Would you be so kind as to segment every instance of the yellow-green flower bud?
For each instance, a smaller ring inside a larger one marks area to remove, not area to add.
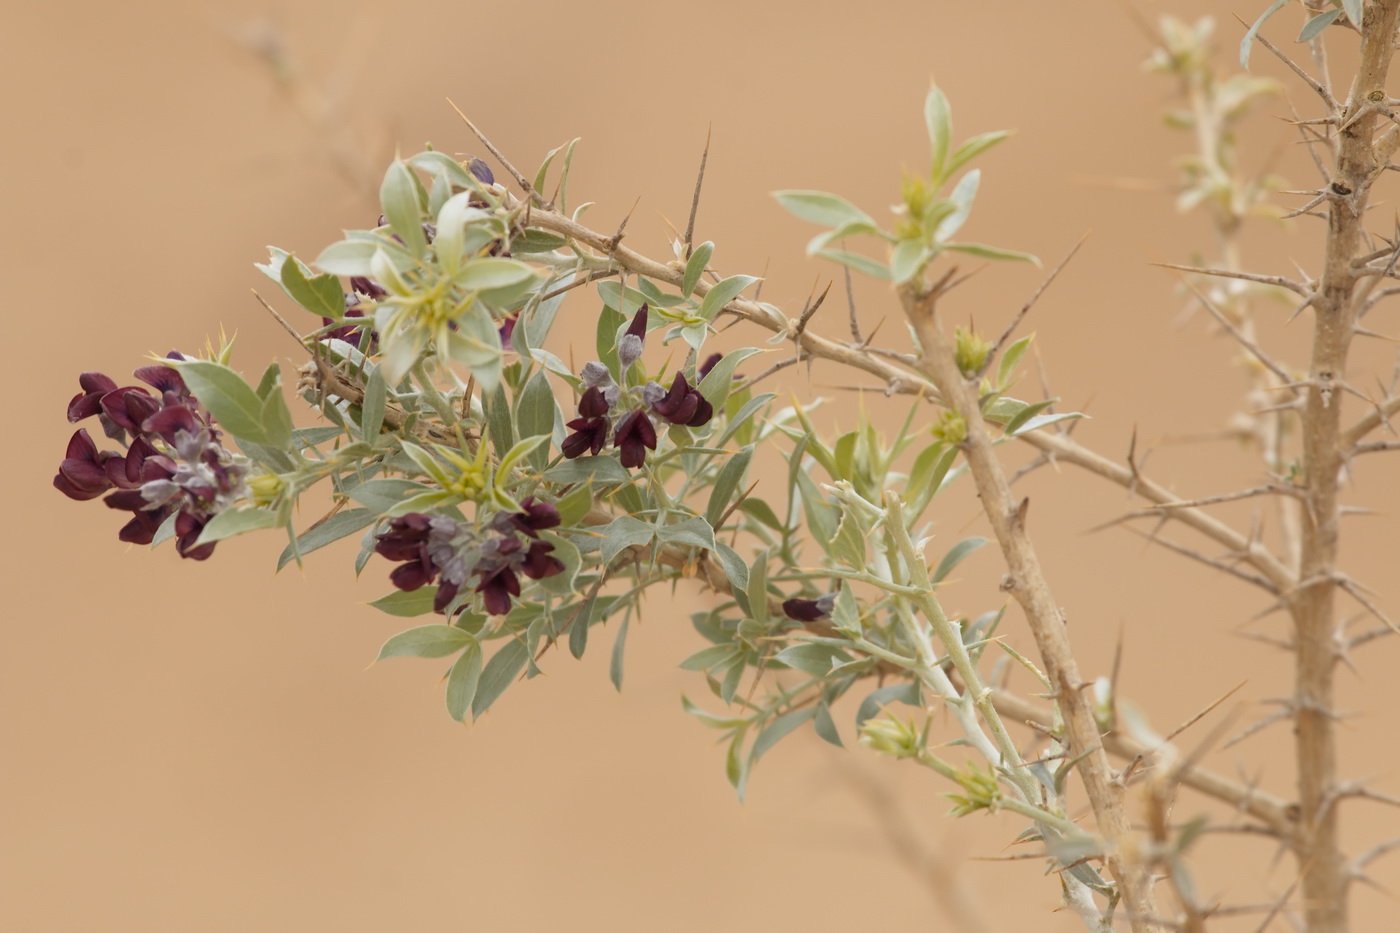
[[[980,371],[985,364],[992,349],[992,344],[973,331],[960,326],[955,329],[955,361],[964,376],[970,377]]]
[[[863,724],[859,741],[877,753],[890,755],[898,759],[917,757],[923,749],[926,735],[915,724],[912,718],[906,722],[886,714],[878,718],[871,718]]]
[[[936,194],[923,177],[906,173],[902,188],[902,202],[897,212],[903,215],[896,226],[896,235],[901,238],[908,239],[920,238],[924,235],[923,220]]]
[[[995,812],[1002,797],[1000,786],[995,772],[990,767],[984,772],[971,765],[967,770],[958,773],[956,780],[964,792],[960,794],[951,793],[946,795],[954,804],[952,814],[959,817],[983,809]]]
[[[248,477],[246,481],[249,488],[252,500],[256,506],[264,506],[273,503],[286,487],[286,482],[279,475],[272,473],[260,473]]]
[[[955,446],[963,443],[967,436],[967,427],[964,418],[956,412],[951,410],[944,410],[940,415],[931,430],[933,437],[946,443]]]

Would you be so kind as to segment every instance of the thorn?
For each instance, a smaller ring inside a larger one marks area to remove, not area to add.
[[[256,299],[274,318],[287,332],[291,334],[303,351],[314,354],[306,343],[306,339],[301,336],[290,323],[285,320],[256,290],[251,290]]]
[[[1019,529],[1024,530],[1029,506],[1029,498],[1025,497],[1020,501],[1012,518],[1012,527]]]
[[[805,306],[797,324],[794,337],[795,341],[800,341],[803,333],[808,322],[825,300],[833,283],[829,282],[826,287],[814,302],[808,299],[809,304]]]
[[[850,328],[854,343],[859,347],[864,347],[869,344],[861,336],[858,319],[851,272],[850,267],[842,264],[846,293],[848,301]]]
[[[1393,632],[1400,634],[1400,630],[1362,591],[1362,587],[1348,577],[1343,577],[1336,582],[1340,587],[1350,595]]]
[[[993,346],[985,361],[973,377],[974,382],[987,372],[1005,344],[1011,337],[1024,318],[1062,271],[1075,256],[1087,240],[1089,233],[1086,232],[1058,265],[1044,278],[1035,291],[1016,314]]]
[[[1188,273],[1238,279],[1285,288],[1305,297],[1309,295],[1307,287],[1286,277],[1261,275],[1224,269],[1213,269],[1169,263],[1151,263],[1151,265]]]
[[[1305,214],[1312,214],[1317,206],[1329,199],[1330,194],[1321,194],[1311,200],[1302,207],[1291,212],[1285,214],[1280,217],[1281,220],[1293,218]]]
[[[707,130],[707,137],[695,184],[690,212],[684,239],[685,246],[684,259],[690,259],[695,224],[707,162],[712,133],[712,124]]]
[[[1289,701],[1279,711],[1270,714],[1252,725],[1228,741],[1221,747],[1222,751],[1230,748],[1275,723],[1293,717],[1295,710]]]
[[[1340,107],[1337,101],[1330,91],[1298,65],[1288,56],[1270,42],[1262,34],[1256,33],[1255,37],[1258,42],[1276,56],[1300,78],[1313,89],[1334,114],[1340,111]]]
[[[1392,343],[1400,344],[1400,339],[1379,333],[1360,326],[1353,327],[1353,334],[1357,336],[1373,338]]]
[[[1248,680],[1241,682],[1167,734],[1163,742],[1169,742],[1207,715],[1227,699],[1242,688]]]
[[[622,220],[613,236],[606,242],[607,252],[611,254],[617,250],[618,246],[623,238],[625,229],[629,221],[640,201],[640,196],[639,196]]]
[[[532,185],[473,123],[451,99],[447,97],[447,102],[478,139],[516,181],[521,190],[527,194],[532,202],[538,206],[547,210],[553,210],[553,205],[545,201],[534,189]]]

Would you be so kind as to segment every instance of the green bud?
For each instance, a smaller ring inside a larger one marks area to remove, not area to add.
[[[931,429],[932,437],[954,446],[962,444],[967,438],[967,427],[964,418],[956,412],[951,410],[944,410]]]
[[[970,377],[980,371],[985,364],[992,349],[992,344],[973,331],[960,326],[955,329],[955,359],[959,369],[964,376]]]
[[[982,809],[995,812],[1002,796],[999,782],[994,770],[989,766],[985,772],[970,765],[967,770],[959,773],[956,779],[964,793],[960,794],[952,793],[945,795],[955,803],[951,814],[961,817]]]
[[[261,473],[250,476],[246,481],[251,493],[251,498],[256,505],[263,506],[268,505],[275,501],[286,486],[285,481],[279,475],[271,473]]]
[[[918,757],[924,748],[926,732],[918,728],[911,717],[907,723],[887,714],[867,720],[861,728],[860,743],[878,753],[890,755],[898,759]]]

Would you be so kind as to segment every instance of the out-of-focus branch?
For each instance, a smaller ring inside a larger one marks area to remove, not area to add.
[[[1295,742],[1300,818],[1298,853],[1307,926],[1310,933],[1341,933],[1348,928],[1347,890],[1351,879],[1340,841],[1338,811],[1332,804],[1337,791],[1337,746],[1334,680],[1338,659],[1335,606],[1340,577],[1336,565],[1341,513],[1341,475],[1351,445],[1359,436],[1343,431],[1337,383],[1345,377],[1348,354],[1356,326],[1358,270],[1354,261],[1369,250],[1363,223],[1373,182],[1385,170],[1388,143],[1374,139],[1387,97],[1385,86],[1392,55],[1400,0],[1377,0],[1364,6],[1360,60],[1344,110],[1335,115],[1346,119],[1339,131],[1340,146],[1329,194],[1324,268],[1312,304],[1315,316],[1308,386],[1302,420],[1304,486],[1310,519],[1303,527],[1298,590],[1289,601],[1295,629]]]
[[[1181,784],[1229,805],[1261,822],[1274,834],[1285,840],[1291,839],[1296,827],[1296,805],[1271,794],[1198,768],[1182,770],[1178,777]],[[1018,694],[999,688],[993,688],[992,699],[998,710],[1008,718],[1049,728],[1054,726],[1052,713]],[[1101,735],[1102,745],[1112,754],[1130,761],[1152,756],[1156,750],[1118,730]]]

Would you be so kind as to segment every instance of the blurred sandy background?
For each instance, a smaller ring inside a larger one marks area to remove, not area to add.
[[[1111,178],[1168,181],[1188,139],[1161,126],[1170,85],[1138,67],[1149,47],[1120,6],[1106,2],[622,3],[133,2],[32,4],[7,10],[3,248],[6,288],[4,604],[1,925],[12,931],[789,930],[953,929],[918,875],[932,865],[898,855],[873,806],[890,800],[908,836],[948,868],[989,929],[1077,930],[1038,862],[994,863],[1021,824],[999,818],[952,821],[931,775],[825,746],[808,733],[764,759],[741,806],[722,777],[722,751],[678,703],[707,691],[675,663],[700,645],[686,618],[699,589],[659,598],[632,634],[624,692],[607,683],[607,631],[581,664],[556,651],[543,677],[515,689],[469,729],[446,719],[432,661],[366,662],[401,623],[362,604],[388,590],[381,564],[355,584],[344,547],[274,577],[275,535],[234,540],[203,565],[118,543],[119,515],[64,499],[48,485],[71,429],[62,416],[81,369],[126,376],[148,351],[198,347],[222,325],[239,334],[236,362],[256,373],[269,357],[300,361],[248,292],[274,290],[252,267],[271,242],[311,257],[341,229],[374,222],[370,192],[394,148],[478,151],[443,100],[450,95],[523,167],[578,134],[572,198],[599,202],[589,219],[608,230],[641,198],[627,232],[632,246],[664,255],[667,218],[682,226],[707,127],[715,132],[698,230],[727,272],[769,272],[764,297],[791,308],[834,269],[802,256],[812,228],[784,215],[767,193],[783,187],[836,190],[877,215],[896,200],[901,170],[927,158],[919,107],[931,75],[950,93],[959,136],[1011,126],[1019,135],[991,155],[967,238],[1033,251],[1053,264],[1088,230],[1094,236],[1031,319],[1056,394],[1094,414],[1079,436],[1120,457],[1135,423],[1144,442],[1222,427],[1238,402],[1232,350],[1195,319],[1180,325],[1171,276],[1145,265],[1210,247],[1205,218],[1175,216],[1168,196],[1091,182]],[[1126,686],[1165,731],[1244,679],[1237,729],[1290,689],[1283,656],[1230,634],[1263,606],[1257,595],[1120,532],[1082,533],[1124,509],[1124,496],[1074,473],[1041,472],[1028,482],[1033,528],[1090,676],[1106,672],[1121,630]],[[1396,794],[1397,644],[1382,641],[1356,658],[1360,676],[1343,675],[1348,771]],[[1346,565],[1396,606],[1396,464],[1373,458],[1353,495],[1384,515],[1353,520]],[[1210,837],[1197,864],[1202,895],[1255,903],[1287,886],[1291,864],[1269,873],[1273,850],[1258,841]],[[1159,447],[1149,468],[1188,496],[1260,482],[1252,462],[1228,444]],[[947,310],[996,331],[1039,281],[1035,269],[996,266],[956,293]],[[1210,757],[1211,766],[1289,793],[1284,731]],[[1316,266],[1316,230],[1258,230],[1247,251],[1271,271],[1290,272],[1285,256]],[[972,612],[998,604],[996,558],[981,552],[946,599]],[[1250,158],[1311,184],[1285,129],[1266,115]],[[1240,32],[1229,13],[1252,16],[1263,1],[1230,5],[1146,2],[1147,15],[1217,13],[1227,61]],[[1394,811],[1352,803],[1345,820],[1358,843],[1400,832]],[[893,340],[903,330],[889,293],[862,286],[862,314]],[[1394,902],[1368,889],[1356,895],[1357,929],[1390,929]],[[940,527],[944,546],[977,528],[972,505],[951,503]],[[290,96],[247,40],[283,46]],[[812,395],[846,377],[821,368],[786,385]],[[845,309],[836,300],[811,326],[842,335]],[[839,399],[821,425],[851,424],[852,396]],[[591,335],[591,301],[574,301],[569,313]],[[1177,810],[1183,820],[1207,808],[1188,793]],[[1378,881],[1400,883],[1395,861],[1376,866]],[[1381,330],[1399,330],[1392,310],[1377,313]]]

